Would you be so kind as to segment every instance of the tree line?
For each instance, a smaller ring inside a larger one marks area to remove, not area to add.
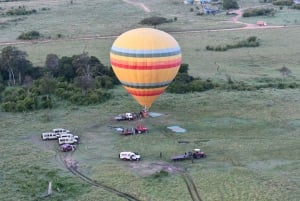
[[[104,66],[99,59],[94,56],[89,56],[87,52],[78,55],[58,57],[55,53],[47,55],[43,66],[34,66],[27,58],[27,53],[13,46],[9,46],[2,49],[0,56],[0,106],[2,111],[9,112],[24,112],[55,107],[57,102],[66,101],[76,105],[85,105],[102,103],[114,97],[111,90],[114,86],[120,84],[111,67]],[[263,88],[276,88],[280,89],[291,88],[299,88],[300,85],[292,79],[288,81],[287,78],[291,77],[292,72],[286,67],[282,67],[279,71],[282,75],[282,79],[277,78],[260,80],[256,82],[258,84],[251,84],[241,81],[236,81],[227,74],[223,74],[226,78],[226,82],[210,79],[202,79],[198,77],[194,77],[189,74],[189,65],[183,62],[180,66],[179,71],[175,78],[166,91],[170,93],[181,93],[200,92],[213,89],[226,90],[237,90],[248,91],[257,90]],[[216,64],[219,73],[220,64]],[[255,39],[250,37],[251,41]]]
[[[55,100],[60,99],[66,100],[79,105],[96,104],[107,100],[113,96],[108,90],[112,88],[115,84],[119,84],[117,79],[111,68],[103,65],[99,59],[93,56],[89,56],[87,52],[78,55],[74,55],[70,57],[64,56],[60,58],[55,54],[49,54],[47,55],[43,66],[34,66],[27,58],[28,56],[26,52],[22,51],[13,46],[9,46],[2,49],[0,56],[0,97],[2,110],[12,112],[28,111],[38,109],[49,108],[53,107]]]

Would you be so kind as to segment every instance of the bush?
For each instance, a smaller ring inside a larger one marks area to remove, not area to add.
[[[5,112],[12,112],[16,109],[14,109],[15,104],[13,102],[7,101],[9,102],[5,102],[1,104],[2,110]]]
[[[282,6],[291,6],[293,4],[293,0],[273,0],[273,5]]]
[[[20,36],[19,35],[17,39],[24,40],[30,40],[39,39],[41,36],[39,32],[35,31],[31,31],[30,32],[22,33]]]
[[[246,9],[243,14],[242,16],[245,17],[260,16],[273,16],[275,14],[275,10],[272,8],[249,8],[251,9]]]
[[[174,20],[169,20],[163,17],[159,17],[156,16],[152,17],[146,18],[140,21],[140,24],[146,25],[150,25],[155,26],[165,23],[171,22]]]
[[[238,9],[239,8],[238,4],[236,0],[223,0],[223,9],[227,10],[232,9]]]
[[[12,8],[6,12],[6,15],[26,15],[33,14],[37,12],[35,9],[30,10],[26,10],[25,6],[20,6],[17,8]]]
[[[206,50],[213,51],[227,51],[229,49],[245,47],[256,47],[260,45],[261,44],[257,41],[257,37],[256,36],[252,36],[248,38],[245,40],[237,42],[239,43],[234,44],[230,44],[223,46],[225,45],[218,45],[214,47],[214,46],[207,45],[206,48]]]
[[[26,108],[23,100],[20,100],[16,102],[15,107],[15,111],[17,112],[21,112],[26,111]]]
[[[300,10],[300,4],[295,4],[290,8]]]

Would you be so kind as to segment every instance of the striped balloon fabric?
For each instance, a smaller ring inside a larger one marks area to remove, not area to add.
[[[150,108],[152,104],[165,90],[175,77],[178,72],[182,60],[181,57],[181,49],[177,42],[170,34],[156,29],[148,28],[138,28],[126,32],[120,35],[114,42],[111,48],[110,57],[111,65],[117,77],[129,94],[131,94],[140,105],[148,109]]]

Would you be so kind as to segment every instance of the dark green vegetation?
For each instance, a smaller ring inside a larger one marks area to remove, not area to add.
[[[33,40],[38,39],[42,36],[41,35],[38,31],[28,31],[30,32],[23,33],[19,36],[18,37],[17,39],[24,40]]]
[[[111,68],[105,67],[96,57],[90,56],[86,53],[79,55],[74,55],[71,57],[64,57],[60,58],[54,54],[47,55],[44,67],[34,67],[31,62],[27,59],[27,53],[19,50],[16,47],[8,46],[1,51],[0,64],[0,92],[2,92],[0,96],[2,110],[9,112],[17,112],[30,111],[39,109],[52,108],[57,98],[61,100],[66,100],[78,105],[84,105],[100,103],[105,101],[111,98],[111,93],[106,90],[111,88],[118,82]]]
[[[34,9],[39,10],[47,5],[48,11],[26,16],[1,16],[1,49],[11,44],[20,51],[28,54],[26,58],[35,70],[31,75],[40,79],[44,78],[44,72],[48,71],[48,77],[53,77],[64,87],[76,88],[81,95],[84,91],[74,83],[78,73],[65,76],[62,69],[60,78],[45,66],[56,66],[57,61],[64,61],[66,69],[71,65],[73,56],[77,57],[84,52],[89,52],[88,58],[95,56],[105,67],[109,67],[109,58],[108,53],[115,36],[129,29],[142,26],[139,22],[143,19],[154,16],[163,16],[167,19],[177,18],[176,22],[159,24],[159,28],[170,33],[176,38],[181,47],[184,63],[176,80],[201,81],[197,86],[207,85],[210,90],[197,92],[187,89],[188,93],[178,94],[166,92],[157,99],[149,110],[163,114],[156,118],[147,118],[140,121],[151,130],[148,135],[120,136],[113,128],[114,126],[135,127],[138,121],[116,122],[111,119],[119,113],[130,111],[140,111],[140,107],[125,91],[121,86],[104,89],[114,95],[104,102],[86,105],[77,104],[53,94],[49,95],[53,103],[53,107],[25,112],[0,112],[0,200],[16,201],[41,200],[93,201],[97,200],[114,201],[122,201],[127,200],[112,192],[93,186],[70,172],[65,166],[62,159],[71,159],[76,162],[79,171],[96,182],[134,196],[143,201],[179,201],[192,200],[180,171],[187,173],[193,180],[203,201],[232,201],[273,200],[298,201],[300,196],[299,147],[300,119],[299,82],[300,73],[299,66],[300,45],[299,11],[285,7],[275,6],[271,3],[260,3],[256,0],[237,1],[241,8],[259,7],[276,8],[275,16],[256,16],[248,18],[240,18],[242,22],[254,24],[259,20],[265,20],[268,25],[287,25],[281,28],[267,29],[263,26],[258,29],[230,29],[245,26],[241,24],[234,24],[224,10],[214,15],[197,16],[190,12],[190,7],[177,0],[163,1],[159,0],[141,1],[152,11],[147,13],[141,7],[116,0],[100,0],[64,1],[29,1],[1,3],[3,13],[12,8],[24,4],[28,10]],[[40,141],[40,134],[56,127],[65,127],[81,137],[81,141],[76,152],[59,155],[57,141]],[[260,44],[257,48],[237,48],[222,52],[205,50],[206,45],[235,44],[252,36],[258,36]],[[207,159],[172,163],[169,157],[189,151],[194,148],[200,148],[207,153]],[[127,163],[118,159],[118,152],[127,150],[138,151],[143,159],[138,163]],[[17,36],[35,29],[44,36],[45,41],[16,41]],[[15,89],[22,94],[27,91],[19,81],[19,74],[14,72],[16,85],[4,90]],[[186,129],[185,133],[174,133],[165,127],[177,125]],[[46,194],[49,181],[53,182],[53,195],[42,198]],[[50,36],[56,36],[61,33],[64,37],[58,40],[48,40]],[[1,90],[7,87],[9,74],[6,70],[6,81],[2,83]]]
[[[242,16],[245,17],[261,16],[274,16],[275,12],[276,11],[272,8],[250,8],[245,10]]]
[[[12,16],[23,15],[28,15],[37,13],[37,10],[34,9],[30,10],[26,9],[25,6],[20,6],[16,8],[11,8],[10,10],[6,11],[6,13],[5,14],[9,16],[12,15]]]
[[[173,19],[167,19],[163,17],[161,17],[153,16],[153,17],[142,19],[144,20],[141,20],[140,24],[145,25],[150,25],[155,27],[159,25],[164,23],[168,23],[173,22]],[[174,18],[174,20],[175,22],[177,18]]]
[[[237,42],[239,43],[228,45],[219,45],[214,47],[214,46],[207,45],[206,48],[206,50],[215,51],[228,51],[226,50],[231,49],[245,47],[258,47],[260,44],[256,36],[252,36],[244,40]]]
[[[289,6],[293,5],[293,0],[273,0],[273,4],[279,6]]]
[[[238,9],[239,7],[238,2],[235,0],[223,0],[223,9],[227,10],[232,9]]]

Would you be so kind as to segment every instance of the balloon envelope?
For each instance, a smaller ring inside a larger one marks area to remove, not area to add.
[[[140,105],[147,108],[150,108],[152,104],[165,90],[175,77],[181,64],[181,49],[177,42],[172,36],[165,32],[156,29],[148,28],[140,28],[136,29],[130,30],[120,35],[114,42],[111,48],[110,55],[110,59],[111,65],[117,77],[129,94],[131,94]]]

